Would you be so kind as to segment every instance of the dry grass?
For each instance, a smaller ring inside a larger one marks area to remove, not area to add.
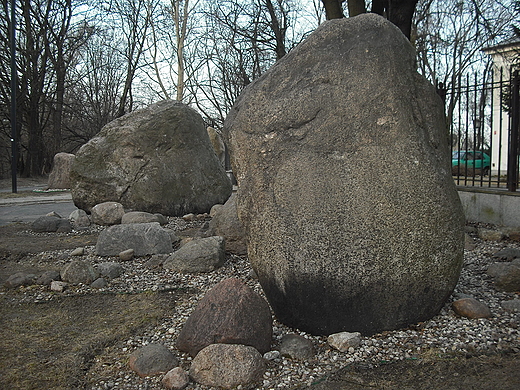
[[[118,341],[128,338],[140,330],[153,325],[160,319],[172,314],[176,299],[183,293],[170,294],[165,293],[117,294],[102,294],[62,297],[58,297],[47,303],[18,303],[9,295],[0,296],[0,373],[3,388],[14,389],[78,389],[87,387],[86,373],[94,361],[95,356]]]

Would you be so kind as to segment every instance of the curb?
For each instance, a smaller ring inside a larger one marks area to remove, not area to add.
[[[32,196],[17,198],[0,199],[0,207],[5,206],[28,205],[40,204],[51,203],[70,202],[72,201],[72,197],[70,193],[66,193],[64,194],[55,195],[47,196]]]

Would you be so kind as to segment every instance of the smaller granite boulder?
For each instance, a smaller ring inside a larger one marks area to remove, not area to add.
[[[171,269],[180,272],[192,273],[205,272],[210,272],[222,266],[225,261],[225,242],[223,237],[217,236],[203,238],[190,241],[184,245],[178,250],[168,257],[162,266],[166,269]]]
[[[511,300],[501,302],[501,305],[505,310],[510,311],[519,311],[520,313],[520,299],[516,298]]]
[[[234,192],[223,206],[219,207],[215,212],[208,229],[208,234],[213,235],[219,235],[224,237],[226,241],[226,251],[236,254],[241,255],[248,253],[246,244],[245,231],[238,218],[236,202],[236,195]]]
[[[301,360],[307,360],[312,358],[316,355],[316,351],[312,342],[312,341],[296,334],[287,334],[282,337],[280,348],[280,354],[285,357],[292,359]]]
[[[52,270],[48,271],[45,271],[37,278],[35,283],[39,285],[49,285],[54,281],[59,281],[61,277],[59,272]]]
[[[123,267],[118,263],[116,262],[105,262],[98,264],[97,269],[101,277],[103,277],[109,279],[113,279],[119,277],[124,271]]]
[[[124,214],[121,219],[121,224],[140,223],[144,223],[157,222],[162,224],[163,219],[160,218],[161,214],[154,214],[146,212],[136,211],[132,211]]]
[[[455,301],[452,303],[452,307],[455,313],[464,317],[476,319],[477,318],[490,318],[492,315],[490,310],[488,306],[480,302],[473,298],[464,298]]]
[[[99,277],[97,273],[90,263],[80,260],[74,260],[65,266],[60,272],[62,281],[67,282],[73,284],[77,284],[81,283],[86,284],[90,284]]]
[[[520,259],[515,259],[510,262],[503,262],[495,263],[490,265],[487,271],[488,275],[492,276],[494,280],[495,286],[498,290],[509,292],[515,292],[520,291]]]
[[[92,224],[88,215],[84,210],[78,209],[72,212],[69,216],[69,220],[71,221],[75,228],[86,228],[88,227]]]
[[[129,360],[129,367],[141,377],[150,376],[168,372],[169,371],[178,365],[178,360],[163,344],[149,344],[131,353]]]
[[[360,345],[361,341],[361,334],[358,332],[339,332],[341,333],[336,333],[329,336],[327,340],[328,344],[332,347],[342,352],[347,352],[351,348],[356,348]]]
[[[181,390],[185,388],[189,383],[189,374],[180,367],[176,367],[166,373],[161,382],[163,386],[167,389],[174,390]]]
[[[85,253],[85,248],[83,247],[79,247],[75,249],[70,253],[70,256],[83,256]]]
[[[50,286],[50,290],[56,292],[63,292],[68,287],[68,283],[61,281],[52,281]]]
[[[493,254],[493,258],[496,258],[505,261],[511,261],[515,259],[516,258],[520,258],[520,249],[516,248],[514,248],[506,247],[497,252]]]
[[[167,231],[161,227],[159,223],[154,222],[152,223],[132,224],[118,225],[110,226],[99,234],[96,246],[96,254],[102,256],[118,256],[121,252],[133,248],[135,256],[142,256],[150,254],[172,253],[172,247],[171,238]]]
[[[106,287],[108,283],[107,282],[105,278],[101,277],[99,278],[98,278],[89,286],[96,289],[100,289]]]
[[[121,261],[129,261],[133,259],[134,257],[135,252],[134,249],[128,249],[119,253],[119,255],[118,255]]]
[[[272,331],[272,319],[269,306],[265,300],[242,281],[236,278],[230,278],[222,281],[212,288],[201,300],[184,325],[177,340],[177,346],[179,350],[187,352],[192,356],[196,356],[199,351],[210,344],[222,343],[227,344],[241,344],[255,347],[259,352],[264,353],[270,350]]]
[[[122,204],[115,202],[109,201],[111,202],[104,202],[96,205],[92,208],[91,213],[92,222],[98,225],[115,225],[121,223],[122,218],[125,213]]]
[[[31,225],[32,230],[35,232],[68,232],[72,231],[72,226],[69,220],[52,215],[38,217]]]
[[[70,175],[71,169],[75,159],[75,155],[67,153],[60,152],[55,155],[53,161],[53,167],[48,180],[48,189],[71,189]]]
[[[161,268],[164,262],[168,257],[168,255],[164,254],[157,254],[157,255],[150,256],[152,257],[144,264],[145,268],[150,269],[156,269]]]
[[[260,380],[265,372],[265,363],[260,353],[254,348],[249,346],[230,344],[212,344],[201,350],[193,360],[190,369],[190,376],[196,382],[203,385],[218,387],[229,389],[242,385],[247,385]]]
[[[35,274],[22,272],[18,272],[10,276],[4,284],[5,287],[8,288],[14,289],[18,287],[23,286],[31,285],[34,283],[36,276]]]

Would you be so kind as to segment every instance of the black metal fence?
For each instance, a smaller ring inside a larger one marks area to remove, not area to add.
[[[447,88],[440,83],[437,87],[438,92],[444,100],[452,151],[452,174],[457,185],[495,188],[510,191],[516,191],[518,187],[519,171],[519,137],[520,103],[519,93],[520,77],[517,71],[502,69],[479,79],[477,75],[463,77],[453,80]]]

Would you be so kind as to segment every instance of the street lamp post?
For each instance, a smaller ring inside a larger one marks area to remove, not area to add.
[[[16,44],[15,33],[16,29],[15,25],[16,23],[15,12],[16,0],[11,0],[11,32],[10,36],[11,40],[11,100],[11,161],[12,181],[12,192],[17,194],[17,140],[16,107],[17,74],[16,69]]]

